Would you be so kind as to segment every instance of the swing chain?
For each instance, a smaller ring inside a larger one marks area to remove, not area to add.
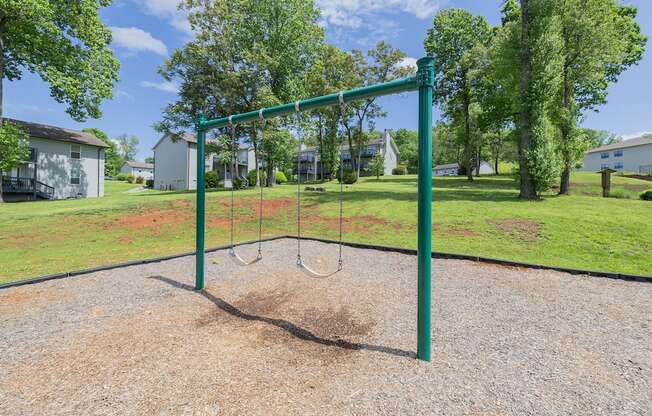
[[[297,255],[296,264],[300,266],[302,265],[301,250],[301,183],[300,179],[301,171],[301,154],[303,138],[300,127],[301,119],[300,106],[299,101],[295,101],[295,107],[297,122],[299,145],[297,156],[297,238]]]
[[[257,258],[262,260],[262,228],[263,208],[264,204],[263,197],[263,185],[261,182],[260,187],[260,197],[259,214],[258,253]],[[260,143],[262,146],[264,139],[264,130],[266,126],[266,120],[263,115],[263,109],[259,109],[259,114],[261,133]],[[256,166],[257,171],[259,166]]]
[[[343,158],[342,151],[343,139],[343,135],[340,140],[340,178],[339,211],[339,248],[338,267],[338,271],[341,271],[343,267],[342,251],[343,235],[343,195],[344,187],[343,168]],[[346,113],[346,104],[344,100],[344,95],[342,91],[339,92],[338,98],[340,110],[340,116],[343,124],[345,122],[344,118]]]
[[[232,116],[228,116],[228,130],[231,136],[232,155],[231,178],[231,216],[230,220],[231,224],[230,231],[230,254],[235,254],[234,245],[234,190],[235,184],[233,168],[236,162],[236,156],[237,154],[235,148],[236,144],[235,131],[235,126],[232,122]]]

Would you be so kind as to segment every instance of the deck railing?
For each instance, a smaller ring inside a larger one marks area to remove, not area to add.
[[[3,193],[29,193],[31,192],[36,193],[45,198],[50,199],[54,197],[55,188],[32,178],[2,176],[2,189]]]

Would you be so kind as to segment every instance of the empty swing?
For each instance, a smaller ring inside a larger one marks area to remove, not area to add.
[[[231,142],[233,149],[232,167],[237,171],[231,173],[231,216],[230,239],[230,248],[229,253],[231,258],[239,265],[246,266],[256,263],[262,259],[262,231],[263,209],[263,187],[260,183],[259,215],[258,224],[258,250],[256,258],[250,261],[245,260],[235,251],[234,236],[235,223],[234,218],[234,202],[235,180],[235,176],[238,169],[237,163],[238,145],[235,132],[235,126],[232,122],[232,116],[228,117],[228,126],[231,137]],[[259,121],[261,129],[261,143],[264,139],[264,132],[266,121],[263,116],[262,109],[259,112]]]
[[[343,183],[343,164],[341,147],[342,143],[342,139],[340,139],[340,181],[339,204],[339,243],[338,265],[335,271],[328,273],[319,273],[310,268],[303,260],[301,252],[301,159],[301,153],[303,141],[303,136],[299,128],[298,136],[299,140],[299,151],[297,155],[297,258],[296,263],[298,267],[311,277],[322,278],[329,277],[339,272],[343,269],[342,249],[343,244],[343,194],[344,190]],[[344,118],[345,109],[346,109],[342,91],[339,95],[340,117]],[[297,117],[298,125],[301,121],[300,103],[298,100],[295,104],[295,110]]]

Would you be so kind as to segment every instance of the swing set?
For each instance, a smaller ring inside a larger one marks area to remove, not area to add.
[[[294,113],[299,121],[302,111],[335,105],[339,105],[341,115],[345,114],[346,102],[418,90],[418,135],[419,139],[418,158],[418,296],[417,319],[417,358],[424,361],[431,361],[431,224],[432,190],[432,98],[434,83],[434,59],[427,57],[417,60],[417,75],[384,83],[372,85],[341,92],[307,99],[250,112],[209,120],[203,116],[199,117],[196,124],[197,138],[197,174],[196,261],[195,290],[204,290],[205,264],[205,154],[206,133],[212,129],[227,127],[230,133],[233,147],[233,158],[237,163],[237,143],[235,128],[238,123],[253,122],[257,120],[263,133],[267,119],[288,115]],[[335,271],[324,274],[316,272],[307,265],[301,253],[301,181],[300,174],[301,162],[300,155],[297,156],[297,254],[296,265],[312,277],[323,278],[331,276],[343,269],[342,252],[343,190],[343,166],[340,151],[339,234],[339,252],[338,265]],[[231,225],[229,254],[237,263],[244,266],[256,263],[263,259],[262,248],[263,188],[260,185],[260,193],[258,249],[257,256],[251,260],[245,260],[235,251],[234,230],[234,187],[232,182],[231,193]],[[304,138],[299,133],[299,150]]]

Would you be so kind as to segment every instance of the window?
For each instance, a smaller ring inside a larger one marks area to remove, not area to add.
[[[608,159],[609,157],[609,152],[602,152],[601,155],[601,159]]]
[[[80,145],[71,145],[71,151],[70,155],[71,159],[80,159],[81,157],[81,149]]]
[[[622,157],[623,155],[623,150],[616,150],[614,153],[614,157]]]
[[[602,164],[601,167],[601,169],[608,169],[610,167],[609,164]]]
[[[616,162],[614,165],[614,169],[618,170],[619,169],[623,169],[623,163],[621,162]]]
[[[70,183],[73,185],[79,185],[80,183],[80,168],[77,166],[71,168],[71,172]]]

